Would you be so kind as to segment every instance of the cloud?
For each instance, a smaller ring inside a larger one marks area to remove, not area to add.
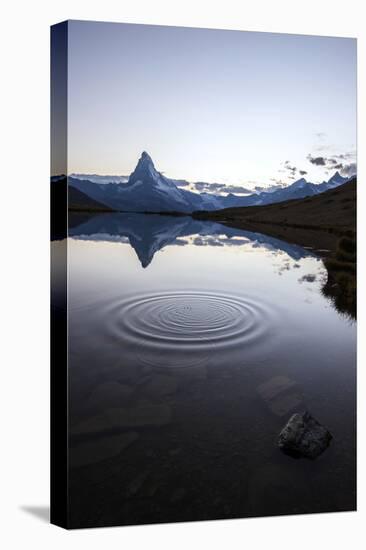
[[[312,155],[310,153],[307,157],[307,158],[311,164],[318,166],[326,166],[326,158],[322,156],[316,157],[312,157]]]
[[[297,167],[295,166],[291,166],[290,162],[291,161],[287,160],[283,163],[284,168],[293,176],[294,176],[297,170]]]
[[[285,185],[285,181],[281,180],[283,179],[277,178],[273,177],[275,178],[270,178],[270,181],[274,182],[277,185]],[[259,185],[258,188],[260,188]]]
[[[308,154],[307,159],[314,165],[318,166],[322,166],[326,168],[326,174],[329,171],[338,170],[342,176],[347,177],[351,177],[357,173],[357,166],[355,160],[355,152],[347,152],[345,153],[332,155],[332,157],[318,156],[313,156],[310,154]]]
[[[185,187],[190,185],[190,183],[188,181],[184,180],[174,180],[175,185],[179,187]]]
[[[259,185],[255,186],[254,190],[258,193],[272,191],[286,187],[288,184],[288,182],[286,182],[280,179],[276,178],[270,178],[270,181],[274,183],[268,186],[261,186]]]
[[[355,162],[351,162],[353,163],[346,164],[342,166],[339,171],[340,171],[341,175],[346,177],[350,177],[357,174],[357,165]]]
[[[240,194],[251,193],[252,191],[242,186],[230,185],[226,185],[225,187],[225,191],[229,193],[236,193]]]
[[[200,192],[210,192],[212,193],[217,192],[221,192],[225,186],[224,184],[213,183],[197,182],[192,184],[193,188]]]
[[[356,156],[356,153],[354,152],[349,152],[345,153],[336,155],[332,155],[335,157],[334,158],[342,160],[354,160]]]
[[[193,239],[193,244],[197,246],[224,246],[220,241],[220,240],[214,237],[200,236],[197,237]]]
[[[333,155],[335,162],[331,168],[338,170],[342,176],[346,177],[350,177],[357,174],[356,151],[350,151],[341,154]]]
[[[330,151],[335,148],[331,145],[323,144],[319,146],[314,148],[315,151],[318,152]]]
[[[303,176],[307,174],[307,171],[299,168],[296,166],[291,164],[290,160],[287,160],[282,163],[283,168],[278,170],[279,173],[286,173],[288,178],[292,180],[296,179],[296,177],[297,173]],[[280,179],[277,183],[283,183]],[[276,181],[273,178],[272,181]]]
[[[197,182],[192,184],[192,187],[196,190],[200,192],[215,193],[229,193],[244,194],[251,193],[252,191],[242,186],[236,185],[228,185],[216,183]]]

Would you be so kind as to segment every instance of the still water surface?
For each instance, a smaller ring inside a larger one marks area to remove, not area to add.
[[[216,223],[195,221],[190,218],[135,214],[108,214],[70,221],[68,249],[69,277],[70,493],[71,522],[76,526],[126,524],[344,510],[355,508],[355,381],[356,323],[339,314],[320,291],[328,275],[321,260],[310,251],[265,235],[225,227]],[[278,433],[293,412],[308,410],[334,434],[330,448],[315,461],[297,460],[282,454],[275,445]]]

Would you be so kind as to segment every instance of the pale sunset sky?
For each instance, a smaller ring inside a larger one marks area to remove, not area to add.
[[[356,39],[339,38],[107,23],[70,21],[68,37],[68,172],[126,175],[132,172],[143,149],[151,155],[157,169],[169,177],[195,181],[216,182],[250,187],[273,184],[278,181],[288,184],[303,176],[310,181],[319,182],[329,178],[337,166],[345,175],[355,173],[356,131]]]

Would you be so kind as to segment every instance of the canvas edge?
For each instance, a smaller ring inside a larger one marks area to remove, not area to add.
[[[58,243],[57,254],[51,245],[51,341],[50,376],[50,523],[69,529],[68,490],[68,383],[67,360],[67,214],[67,82],[68,60],[68,21],[51,26],[50,33],[51,64],[50,68],[51,102],[50,124],[51,146],[51,177],[61,173],[66,176],[64,184],[51,183],[50,199],[51,197],[51,240],[57,239]],[[56,278],[57,280],[57,303],[56,300]]]

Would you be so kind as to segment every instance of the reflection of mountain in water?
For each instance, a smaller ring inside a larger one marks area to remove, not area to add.
[[[73,238],[97,241],[122,242],[128,242],[135,251],[143,268],[147,267],[151,262],[156,252],[168,245],[185,245],[184,237],[194,236],[190,242],[197,246],[239,246],[247,243],[270,250],[279,250],[288,254],[292,259],[296,260],[312,254],[301,247],[264,234],[228,227],[215,222],[196,220],[188,216],[172,216],[148,214],[126,213],[110,213],[91,217],[69,214],[69,236]]]

